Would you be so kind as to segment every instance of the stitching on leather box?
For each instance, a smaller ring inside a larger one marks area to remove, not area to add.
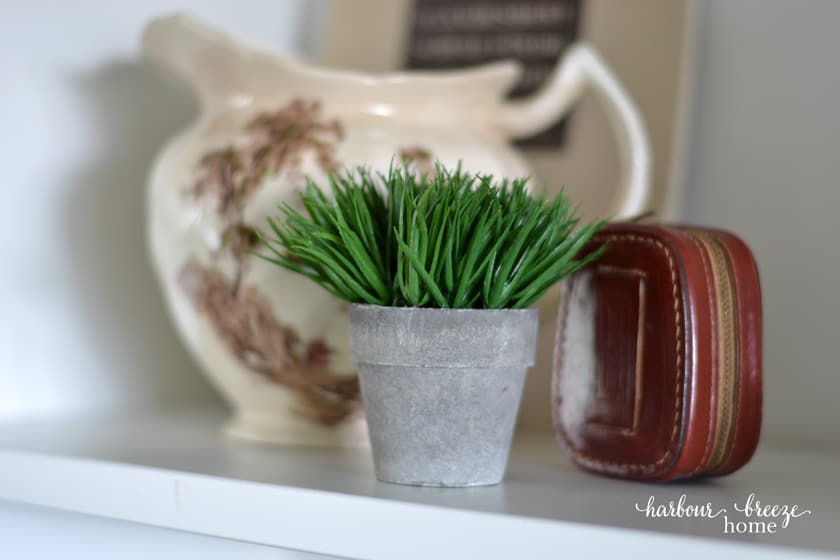
[[[707,281],[706,286],[707,297],[711,308],[715,303],[712,296],[712,292],[710,286],[714,281],[706,262],[706,256],[705,251],[698,239],[689,232],[688,235],[692,242],[698,249],[700,253],[700,258]],[[701,460],[695,469],[688,476],[695,476],[705,465],[711,450],[714,430],[714,416],[710,409],[709,413],[708,432],[703,454]]]
[[[745,349],[740,345],[740,336],[737,341],[736,360],[736,366],[738,373],[738,384],[739,394],[735,401],[735,415],[733,429],[733,440],[730,448],[724,456],[722,463],[716,468],[721,469],[729,468],[728,463],[731,461],[732,455],[737,448],[739,432],[739,419],[742,415],[742,411],[741,404],[743,396],[743,387],[745,371],[743,367],[744,351]],[[741,318],[737,310],[742,297],[741,285],[739,281],[739,276],[735,261],[731,253],[730,247],[722,243],[726,257],[729,261],[735,286],[735,292],[734,296],[736,304],[736,308],[733,312],[740,323]]]
[[[718,433],[710,461],[711,470],[717,470],[725,461],[731,441],[733,427],[737,422],[738,396],[737,386],[738,382],[737,349],[732,347],[737,343],[737,318],[734,314],[736,305],[734,304],[736,287],[729,282],[732,277],[732,269],[725,248],[718,239],[706,233],[702,232],[697,235],[702,238],[714,263],[713,271],[716,285],[720,290],[717,312],[721,318],[719,325],[729,330],[735,324],[734,332],[722,333],[718,336],[718,343],[721,350],[720,360],[724,363],[724,375],[719,376],[722,381],[718,394],[717,409]]]
[[[638,463],[620,463],[600,460],[583,453],[574,446],[564,428],[561,420],[557,422],[558,430],[566,446],[574,455],[579,462],[590,466],[637,471],[652,471],[669,460],[675,451],[675,443],[679,431],[682,409],[681,405],[684,373],[682,369],[682,339],[681,328],[682,318],[679,305],[677,275],[672,255],[666,246],[658,240],[635,234],[620,235],[615,234],[597,236],[593,239],[597,242],[612,241],[627,241],[655,245],[664,253],[667,259],[671,276],[673,304],[676,321],[676,361],[677,379],[675,395],[675,411],[671,436],[665,453],[655,462],[646,464]],[[562,359],[565,354],[566,340],[566,327],[565,322],[569,316],[564,313],[563,328],[560,342],[564,351],[559,355],[558,371],[562,370]]]

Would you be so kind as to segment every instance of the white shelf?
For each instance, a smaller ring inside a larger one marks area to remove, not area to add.
[[[820,551],[840,554],[840,453],[763,445],[752,463],[740,472],[722,479],[661,485],[632,483],[590,475],[571,467],[548,433],[517,436],[506,481],[497,487],[461,489],[412,488],[376,482],[367,450],[269,447],[229,440],[219,433],[226,414],[220,409],[198,409],[0,426],[0,498],[233,539],[353,558],[557,558],[586,552],[586,557],[663,556],[688,557],[737,553],[745,558],[808,557]],[[635,510],[635,504],[645,504],[652,494],[659,504],[686,494],[688,503],[732,508],[732,502],[742,503],[752,491],[765,503],[796,504],[814,511],[773,535],[725,535],[721,519],[650,519]]]

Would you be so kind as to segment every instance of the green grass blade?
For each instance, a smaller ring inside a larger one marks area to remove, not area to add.
[[[603,221],[580,225],[577,210],[562,192],[552,198],[528,193],[527,179],[495,180],[492,176],[470,173],[459,167],[448,169],[436,162],[436,175],[418,174],[405,166],[392,165],[388,172],[375,174],[364,168],[328,175],[327,190],[308,180],[295,205],[281,204],[277,215],[267,218],[270,236],[257,232],[259,241],[269,254],[248,253],[316,282],[333,295],[346,300],[387,305],[506,308],[531,305],[554,283],[600,256],[600,249],[577,261],[575,256],[603,225]]]
[[[447,308],[448,304],[446,300],[434,280],[424,268],[418,256],[403,240],[397,238],[401,250],[417,273],[426,285],[429,292],[441,308]]]

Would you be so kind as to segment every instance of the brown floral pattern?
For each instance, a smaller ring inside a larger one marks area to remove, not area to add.
[[[311,151],[322,169],[332,171],[338,169],[339,163],[335,157],[336,144],[344,138],[343,125],[336,119],[323,118],[320,102],[316,100],[295,99],[277,111],[259,114],[246,125],[247,142],[240,146],[228,146],[204,155],[199,162],[200,175],[192,189],[196,196],[213,195],[218,201],[218,211],[224,217],[235,218],[266,176],[276,174],[283,170],[298,171],[304,154]]]
[[[357,378],[336,375],[329,372],[330,350],[322,339],[305,344],[294,329],[279,322],[256,287],[243,285],[242,280],[250,258],[247,252],[258,247],[258,230],[243,220],[245,205],[268,177],[288,171],[290,181],[297,181],[304,154],[312,154],[320,168],[331,173],[340,167],[335,155],[337,143],[345,136],[339,120],[323,118],[320,102],[313,100],[295,99],[276,111],[261,113],[246,124],[244,142],[207,153],[198,161],[198,177],[188,193],[196,197],[212,197],[224,225],[221,248],[214,258],[227,254],[233,256],[235,269],[232,281],[216,268],[193,259],[186,262],[181,271],[180,282],[199,312],[207,317],[230,352],[248,369],[295,392],[301,398],[298,412],[326,425],[339,423],[358,408],[359,390]]]
[[[436,174],[434,159],[431,151],[420,146],[411,146],[409,147],[404,147],[399,150],[398,154],[402,163],[406,165],[413,164],[419,173],[427,175],[432,180]]]
[[[274,316],[267,302],[253,285],[239,291],[221,272],[194,259],[189,261],[183,269],[179,280],[199,311],[208,318],[228,349],[238,360],[252,371],[292,390],[301,398],[303,406],[297,411],[323,424],[332,425],[339,423],[359,407],[359,387],[357,378],[337,375],[327,371],[329,349],[322,339],[307,344],[303,342],[293,328],[281,324]]]

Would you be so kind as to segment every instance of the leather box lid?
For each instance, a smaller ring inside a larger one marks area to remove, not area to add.
[[[588,251],[609,241],[609,248],[599,261],[566,281],[556,334],[552,399],[556,431],[561,442],[576,463],[592,470],[617,476],[646,479],[664,478],[677,464],[686,434],[685,424],[692,376],[697,364],[688,362],[697,349],[687,348],[695,339],[691,314],[696,313],[691,298],[687,298],[683,257],[688,247],[677,233],[654,227],[622,224],[609,226],[594,239]]]

